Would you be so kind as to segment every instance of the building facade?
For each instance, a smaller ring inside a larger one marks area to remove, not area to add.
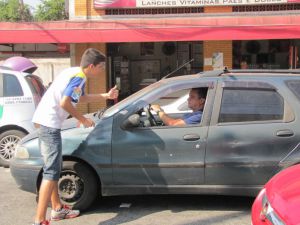
[[[99,49],[107,55],[106,69],[100,77],[94,80],[88,80],[87,88],[89,93],[104,92],[117,83],[121,90],[121,99],[137,91],[143,87],[166,76],[172,76],[180,74],[191,74],[212,69],[233,68],[241,68],[286,69],[298,67],[300,39],[300,0],[153,0],[69,0],[69,10],[70,20],[57,22],[12,25],[7,22],[0,27],[0,34],[5,31],[5,37],[0,35],[0,43],[6,43],[12,41],[16,43],[66,43],[70,44],[71,65],[79,65],[80,58],[85,49],[92,47]],[[89,112],[105,107],[107,103],[104,101],[97,104],[80,105],[82,111]]]
[[[279,69],[298,68],[298,39],[292,36],[281,37],[279,32],[270,31],[275,36],[262,35],[254,36],[262,30],[279,25],[289,15],[293,17],[298,16],[300,5],[296,2],[290,3],[286,1],[241,1],[213,1],[164,1],[160,0],[150,1],[145,0],[115,1],[104,1],[98,0],[78,1],[74,0],[69,2],[70,12],[70,20],[77,21],[102,21],[113,19],[120,21],[138,20],[142,23],[154,23],[150,20],[163,20],[171,26],[178,26],[178,30],[195,26],[190,35],[199,32],[215,32],[217,36],[211,38],[191,37],[186,32],[181,36],[176,32],[171,40],[165,40],[163,34],[159,33],[151,42],[149,36],[140,41],[128,38],[123,41],[106,43],[101,42],[90,44],[73,44],[75,61],[79,59],[83,49],[90,47],[97,47],[106,53],[108,60],[106,71],[107,76],[105,81],[98,82],[98,88],[105,89],[104,84],[111,86],[117,83],[121,88],[121,98],[133,93],[149,83],[156,81],[167,75],[190,74],[213,69],[219,69],[225,66],[229,68],[245,68],[245,63],[247,68]],[[236,33],[229,41],[226,35],[227,31],[235,33],[234,29],[225,30],[239,23],[239,27],[248,25],[242,23],[242,20],[250,20],[247,29]],[[223,30],[214,31],[215,25],[224,18],[231,19],[218,27],[225,26]],[[193,20],[208,20],[203,24],[197,24]],[[272,20],[276,17],[278,21],[270,25],[267,20]],[[200,27],[204,28],[210,26],[211,30],[195,29]],[[145,35],[150,31],[145,30]]]

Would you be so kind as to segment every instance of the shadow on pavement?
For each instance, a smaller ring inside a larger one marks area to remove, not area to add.
[[[195,224],[199,225],[214,224],[224,221],[226,225],[226,220],[234,218],[244,217],[250,214],[251,208],[254,198],[248,197],[224,196],[212,196],[190,195],[158,195],[144,196],[122,196],[106,197],[102,198],[91,207],[89,211],[88,211],[83,214],[90,214],[113,213],[117,215],[105,221],[101,221],[98,225],[107,225],[114,224],[129,223],[149,215],[165,211],[169,211],[173,213],[179,213],[187,211],[226,211],[226,214],[214,214],[212,217],[206,216],[202,219],[196,218],[197,219],[189,218],[188,223],[179,223],[183,225],[188,224]],[[127,208],[122,208],[119,206],[123,203],[130,203],[131,206]]]

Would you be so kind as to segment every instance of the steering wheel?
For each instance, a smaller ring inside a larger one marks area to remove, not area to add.
[[[158,124],[155,118],[151,112],[151,104],[148,104],[150,105],[144,107],[144,110],[146,114],[147,118],[149,121],[152,127],[153,126],[158,126]]]

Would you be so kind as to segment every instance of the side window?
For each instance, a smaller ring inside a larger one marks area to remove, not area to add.
[[[223,90],[223,94],[219,118],[219,122],[237,122],[256,121],[279,120],[283,120],[284,108],[284,101],[282,97],[274,90],[254,89],[233,89],[227,88]]]
[[[187,103],[187,101],[189,93],[189,89],[183,89],[185,90],[181,90],[174,92],[162,97],[151,104],[159,104],[163,110],[167,113],[174,114],[178,113],[182,113],[191,112],[191,108],[190,110]]]
[[[286,83],[288,87],[296,96],[300,101],[300,80],[288,80],[290,81],[286,81]]]
[[[180,126],[197,125],[201,124],[207,96],[208,88],[206,87],[194,87],[196,88],[184,89],[178,90],[167,95],[162,97],[156,101],[150,104],[152,105],[156,105],[158,104],[164,113],[156,113],[153,109],[153,113],[155,112],[157,125],[170,126]]]
[[[3,96],[6,97],[19,96],[23,96],[23,91],[21,86],[18,80],[14,75],[4,74],[3,79]]]
[[[33,93],[39,95],[37,96],[42,97],[46,90],[42,83],[43,82],[39,80],[39,78],[34,75],[28,75],[30,76],[26,76],[25,78],[28,83],[30,88]]]

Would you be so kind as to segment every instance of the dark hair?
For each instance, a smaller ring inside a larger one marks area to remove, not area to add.
[[[95,66],[102,62],[105,62],[106,57],[105,56],[105,55],[96,49],[92,48],[88,48],[83,54],[81,60],[80,66],[83,68],[85,68],[92,64]]]
[[[208,89],[206,88],[192,88],[192,91],[196,91],[198,95],[199,100],[201,98],[206,98]]]

